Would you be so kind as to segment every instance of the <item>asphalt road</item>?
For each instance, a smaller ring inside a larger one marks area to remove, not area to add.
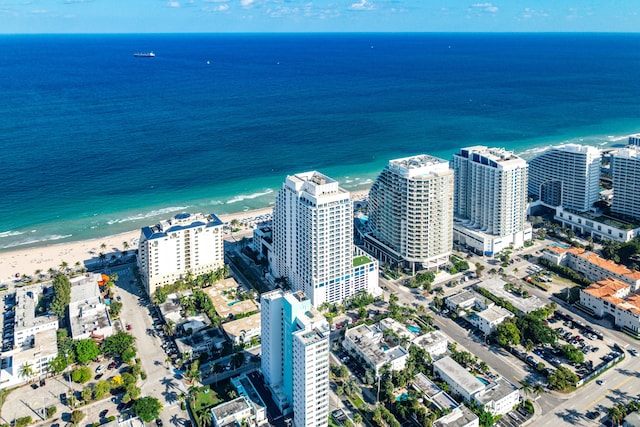
[[[133,264],[110,269],[119,276],[115,291],[116,295],[121,296],[123,305],[121,316],[122,323],[132,325],[131,333],[136,339],[136,344],[143,368],[148,378],[141,383],[142,396],[152,396],[158,398],[163,405],[160,417],[166,425],[182,426],[189,418],[187,412],[180,409],[178,397],[181,393],[186,393],[187,389],[180,376],[175,374],[172,369],[165,364],[166,355],[161,347],[162,340],[158,337],[149,333],[153,328],[153,323],[146,300],[139,300],[145,293],[137,288],[133,274]]]

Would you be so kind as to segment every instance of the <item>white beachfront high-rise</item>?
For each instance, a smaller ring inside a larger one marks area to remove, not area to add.
[[[628,216],[636,219],[640,219],[640,192],[638,188],[638,183],[640,183],[640,146],[630,146],[627,148],[618,150],[611,158],[611,164],[613,188],[613,198],[611,210],[618,214]]]
[[[162,221],[156,225],[142,228],[140,237],[137,261],[141,276],[147,292],[149,296],[153,295],[157,287],[172,283],[185,277],[188,272],[197,275],[213,271],[224,266],[223,233],[223,222],[213,214],[208,215],[181,213],[168,220]]]
[[[543,204],[552,207],[561,206],[566,209],[570,209],[580,212],[588,212],[599,197],[600,169],[601,152],[597,147],[574,144],[566,144],[549,149],[533,159],[529,161],[528,193],[537,196]]]
[[[455,174],[454,213],[456,220],[454,227],[454,240],[472,247],[475,251],[491,255],[510,246],[522,248],[525,240],[531,239],[531,229],[526,222],[527,174],[527,162],[513,153],[502,149],[475,146],[461,149],[454,157],[452,162]]]
[[[447,161],[426,155],[418,155],[410,157],[391,160],[379,176],[369,192],[368,205],[368,223],[371,231],[365,237],[364,244],[366,248],[385,262],[401,262],[413,267],[435,268],[448,263],[452,249],[453,233],[453,198],[454,174]]]
[[[353,245],[353,207],[349,192],[339,187],[338,182],[316,171],[288,176],[277,196],[273,213],[273,253],[270,260],[272,274],[276,279],[287,278],[293,290],[304,292],[316,307],[324,302],[340,302],[358,292],[363,291],[374,294],[378,293],[378,270],[377,261],[369,259]]]
[[[302,292],[285,292],[281,290],[275,290],[261,295],[261,342],[262,346],[261,367],[265,382],[269,387],[276,402],[285,415],[293,414],[293,426],[298,427],[323,427],[328,424],[329,406],[329,342],[330,330],[325,318],[312,307],[311,302]]]

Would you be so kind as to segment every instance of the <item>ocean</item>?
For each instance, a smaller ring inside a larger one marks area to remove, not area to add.
[[[640,131],[640,34],[200,34],[178,35],[0,35],[0,158],[2,185],[0,196],[0,250],[101,237],[139,228],[182,211],[227,214],[271,205],[286,175],[314,169],[336,178],[348,190],[366,189],[390,159],[424,153],[449,158],[460,147],[479,144],[503,147],[529,157],[550,145],[571,142],[605,145],[623,144],[626,135]],[[134,58],[133,52],[155,51],[155,58]]]

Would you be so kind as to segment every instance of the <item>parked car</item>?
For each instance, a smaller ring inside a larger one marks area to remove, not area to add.
[[[105,365],[100,365],[96,368],[95,372],[98,374],[102,374],[104,373],[106,369]]]

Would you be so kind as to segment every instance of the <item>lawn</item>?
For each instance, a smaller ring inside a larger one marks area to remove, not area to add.
[[[367,264],[371,262],[371,259],[366,256],[358,256],[353,259],[353,267],[357,267],[362,265]]]
[[[189,400],[189,405],[197,425],[199,427],[207,424],[209,417],[209,409],[223,402],[231,400],[230,392],[235,391],[228,380],[219,382],[217,387],[211,386],[205,386],[198,389],[198,391],[193,394],[193,398]]]

